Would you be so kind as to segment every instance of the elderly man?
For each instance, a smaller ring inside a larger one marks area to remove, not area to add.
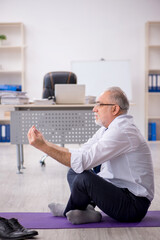
[[[118,221],[124,222],[134,222],[141,221],[145,216],[154,196],[154,188],[153,171],[151,155],[149,148],[146,142],[140,132],[134,124],[132,116],[128,115],[129,103],[125,94],[119,87],[112,87],[99,96],[93,110],[95,114],[96,121],[101,127],[88,142],[83,145],[80,149],[67,149],[46,141],[42,135],[34,126],[30,128],[28,135],[29,143],[64,165],[70,167],[68,174],[68,180],[71,191],[70,197],[66,206],[54,203],[48,204],[54,216],[65,216],[72,224],[80,224],[90,222],[97,222],[101,221],[101,213],[93,208],[96,206],[106,214]],[[98,165],[101,165],[100,172],[96,175],[91,169]]]

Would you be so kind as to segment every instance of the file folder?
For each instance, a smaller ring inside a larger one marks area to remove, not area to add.
[[[20,85],[0,85],[0,90],[3,91],[21,91],[22,90],[22,86]]]
[[[10,124],[7,124],[6,127],[6,142],[10,142]]]
[[[148,91],[151,92],[160,92],[160,74],[149,74],[148,77]]]
[[[149,122],[148,125],[148,140],[151,141],[156,141],[157,137],[156,134],[157,136],[156,131],[156,122]]]
[[[6,138],[6,126],[5,125],[1,125],[1,134],[2,142],[5,142]]]
[[[151,141],[152,140],[151,135],[151,129],[152,125],[150,121],[148,124],[148,140]]]
[[[10,124],[1,124],[0,127],[0,142],[10,142]]]
[[[157,77],[157,91],[160,92],[160,74],[158,74]]]
[[[1,138],[2,134],[1,127],[2,125],[0,123],[0,142],[2,142],[2,136]]]
[[[151,74],[150,73],[148,77],[149,79],[149,87],[148,88],[149,92],[152,92],[153,90],[153,75]]]

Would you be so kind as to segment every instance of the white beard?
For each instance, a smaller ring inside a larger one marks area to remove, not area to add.
[[[95,120],[95,123],[101,127],[103,126],[103,125],[102,121],[98,118],[98,120]]]

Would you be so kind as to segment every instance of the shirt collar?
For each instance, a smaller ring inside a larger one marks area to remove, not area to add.
[[[109,124],[108,129],[112,127],[117,124],[118,121],[122,119],[127,119],[132,122],[133,122],[133,117],[130,115],[126,114],[122,114],[118,116]]]

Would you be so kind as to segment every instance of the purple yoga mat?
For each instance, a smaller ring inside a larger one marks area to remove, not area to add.
[[[102,213],[103,218],[101,222],[99,223],[92,223],[77,225],[72,225],[66,218],[62,217],[53,217],[51,213],[33,212],[32,213],[28,212],[4,212],[0,213],[0,217],[3,217],[8,219],[13,218],[17,218],[20,223],[26,228],[33,229],[63,229],[84,228],[114,228],[135,227],[160,227],[160,211],[149,211],[143,220],[139,223],[124,223],[118,222],[112,219],[106,215]]]

